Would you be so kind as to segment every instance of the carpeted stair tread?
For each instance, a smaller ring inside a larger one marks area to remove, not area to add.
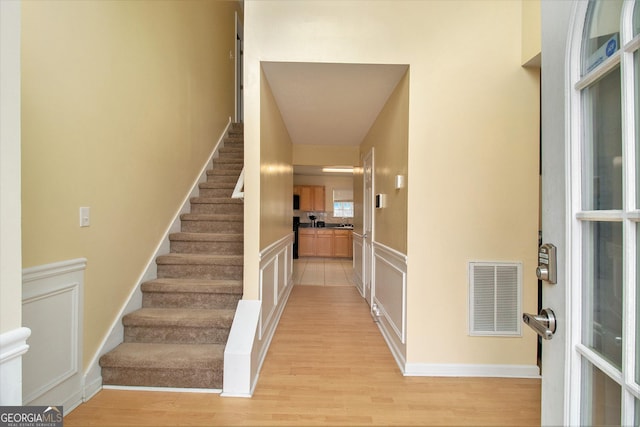
[[[207,221],[221,221],[238,222],[242,222],[244,218],[242,214],[231,215],[225,214],[199,214],[187,213],[182,215],[179,217],[183,220],[198,221],[196,220]]]
[[[205,181],[199,184],[199,188],[214,189],[225,189],[229,188],[232,189],[235,187],[235,183],[226,182],[212,181]]]
[[[235,146],[227,146],[220,148],[219,152],[221,156],[222,156],[230,154],[243,154],[244,152],[244,147],[239,145]]]
[[[194,309],[172,308],[141,308],[123,317],[123,325],[126,327],[130,326],[181,327],[208,328],[230,328],[234,317],[235,310],[227,309]]]
[[[223,358],[225,345],[221,344],[169,344],[147,343],[122,343],[112,351],[106,354],[100,358],[100,366],[104,368],[130,368],[153,369],[183,369],[187,368],[204,369],[214,368]]]
[[[161,279],[155,279],[144,283],[140,286],[143,292],[169,293],[200,293],[223,294],[233,294],[242,295],[243,291],[243,284],[241,280],[213,280],[195,279],[173,278],[165,278]]]
[[[233,157],[221,156],[219,157],[214,159],[213,162],[214,167],[217,165],[227,164],[230,165],[236,165],[243,166],[245,160],[241,157]]]
[[[227,197],[194,197],[190,199],[190,203],[199,204],[197,203],[204,204],[214,204],[235,205],[243,205],[243,199],[234,199]]]
[[[244,237],[242,233],[209,233],[187,232],[176,232],[169,235],[170,240],[177,241],[195,241],[218,242],[243,242]]]
[[[213,168],[215,169],[207,170],[206,174],[208,177],[213,176],[232,176],[239,177],[240,173],[240,169],[218,168]]]
[[[220,255],[198,254],[186,254],[174,253],[172,254],[162,255],[157,257],[156,263],[159,265],[212,265],[235,266],[243,266],[243,255]]]

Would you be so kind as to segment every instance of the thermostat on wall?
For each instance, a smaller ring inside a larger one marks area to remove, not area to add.
[[[376,194],[375,197],[375,208],[385,208],[386,206],[386,195],[384,194]]]

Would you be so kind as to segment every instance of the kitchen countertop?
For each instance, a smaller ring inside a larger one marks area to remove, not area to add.
[[[316,228],[320,229],[325,228],[338,229],[342,229],[353,230],[353,226],[342,226],[341,224],[335,223],[326,223],[324,227],[311,227],[311,223],[300,223],[299,226],[301,228]]]

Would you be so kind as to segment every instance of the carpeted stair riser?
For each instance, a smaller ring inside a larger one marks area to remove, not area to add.
[[[199,309],[229,309],[236,308],[240,296],[233,294],[214,294],[183,293],[175,292],[171,293],[151,292],[146,292],[143,297],[143,307],[166,308],[176,308],[187,307]]]
[[[239,172],[234,172],[233,174],[225,173],[221,173],[225,170],[221,171],[207,171],[207,181],[213,180],[217,182],[224,183],[231,183],[235,185],[237,181],[239,176]]]
[[[159,256],[156,261],[157,265],[157,274],[159,278],[177,278],[200,279],[228,279],[241,280],[243,272],[243,256],[227,256],[171,254],[167,255]]]
[[[231,169],[239,171],[243,168],[243,158],[238,156],[237,158],[231,157],[220,157],[213,160],[213,169]]]
[[[243,214],[244,206],[242,199],[231,199],[227,198],[222,200],[215,198],[207,198],[199,197],[191,199],[191,213],[196,214],[218,214],[241,215]]]
[[[206,181],[199,184],[199,193],[200,197],[231,197],[232,194],[235,187],[235,182],[222,183],[214,181]]]
[[[207,233],[174,233],[169,236],[170,242],[170,253],[177,253],[212,254],[219,255],[243,255],[243,235],[239,233],[233,234]]]
[[[214,369],[197,369],[193,368],[175,369],[171,368],[167,369],[147,369],[143,367],[124,368],[120,367],[108,368],[102,367],[102,376],[103,384],[108,385],[124,385],[132,387],[159,387],[184,388],[222,389],[223,358],[221,359],[218,366]]]
[[[183,214],[181,217],[181,232],[188,232],[221,233],[243,233],[243,220],[234,215],[220,215],[198,214]]]
[[[207,171],[207,178],[209,179],[213,176],[217,178],[217,177],[222,176],[232,176],[236,178],[236,181],[239,176],[242,168],[226,168],[216,167],[212,169]]]
[[[244,158],[244,147],[242,146],[225,146],[219,149],[219,156],[222,157]]]
[[[143,308],[181,308],[204,309],[223,309],[234,310],[242,296],[243,290],[242,280],[208,280],[168,279],[164,278],[149,281],[142,284],[143,299],[142,304]]]
[[[158,277],[163,278],[180,278],[203,279],[238,279],[242,277],[243,270],[243,266],[205,265],[160,265],[157,267],[158,273]]]
[[[225,344],[229,335],[230,325],[226,328],[207,328],[185,327],[160,327],[156,326],[142,327],[133,326],[131,327],[125,327],[124,342],[148,343],[171,344]]]
[[[172,308],[143,308],[127,315],[123,318],[124,342],[176,344],[222,344],[226,342],[233,319],[234,309],[219,310]]]
[[[113,351],[108,353],[101,358],[103,384],[155,387],[198,388],[222,388],[223,361],[224,345],[217,344],[195,345],[157,344],[123,343]]]
[[[231,197],[234,187],[230,188],[215,188],[217,189],[210,188],[206,188],[200,187],[199,193],[201,197],[214,198],[227,197]]]

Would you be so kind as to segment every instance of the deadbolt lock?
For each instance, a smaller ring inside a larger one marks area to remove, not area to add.
[[[551,284],[557,284],[557,272],[556,247],[552,244],[544,244],[539,247],[538,256],[538,265],[536,269],[536,274],[538,278]]]

